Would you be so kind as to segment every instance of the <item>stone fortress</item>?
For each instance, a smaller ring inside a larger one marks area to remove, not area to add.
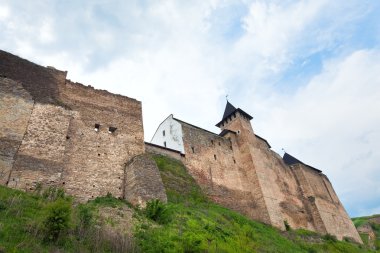
[[[212,200],[254,219],[284,230],[286,221],[292,228],[302,228],[335,235],[340,239],[347,237],[361,243],[359,235],[326,176],[319,170],[308,165],[287,154],[281,157],[273,151],[267,141],[254,133],[250,122],[252,116],[228,102],[222,119],[217,125],[221,130],[219,135],[175,118],[171,115],[160,124],[150,143],[144,142],[141,102],[137,100],[73,82],[66,78],[67,73],[51,67],[43,67],[0,50],[0,184],[32,192],[38,185],[63,187],[66,192],[83,201],[110,193],[115,196],[143,206],[149,199],[160,199],[166,202],[166,195],[158,169],[148,153],[162,154],[181,160],[186,166],[189,172]]]

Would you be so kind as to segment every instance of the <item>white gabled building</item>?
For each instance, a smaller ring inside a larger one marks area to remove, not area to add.
[[[155,133],[151,141],[153,144],[179,151],[183,154],[185,154],[183,140],[183,135],[181,123],[176,120],[173,116],[173,114],[171,114],[160,124]]]

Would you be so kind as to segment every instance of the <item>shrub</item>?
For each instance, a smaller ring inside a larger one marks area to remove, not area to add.
[[[92,222],[93,218],[93,214],[91,209],[87,206],[83,205],[79,205],[78,208],[78,215],[80,223],[80,224],[83,228],[87,228]]]
[[[64,200],[60,199],[47,205],[46,210],[46,219],[44,220],[45,238],[50,241],[57,241],[60,234],[68,230],[70,224],[71,210],[71,203]]]
[[[334,235],[332,235],[328,233],[324,235],[323,234],[322,239],[324,239],[326,241],[336,242],[337,240],[336,236]]]
[[[156,199],[148,202],[144,211],[146,217],[157,222],[161,224],[165,224],[165,223],[169,222],[170,218],[169,211],[166,205],[159,200],[157,199]]]
[[[284,220],[284,224],[286,231],[290,231],[291,229],[291,228],[287,220]]]

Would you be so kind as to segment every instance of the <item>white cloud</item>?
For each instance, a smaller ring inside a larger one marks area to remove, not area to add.
[[[4,5],[5,6],[0,6],[0,21],[6,20],[9,17],[10,13],[9,9],[8,7]]]

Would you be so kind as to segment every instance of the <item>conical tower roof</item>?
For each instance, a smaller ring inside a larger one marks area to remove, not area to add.
[[[218,127],[229,117],[234,114],[234,113],[239,112],[243,115],[248,119],[251,120],[253,117],[239,108],[234,107],[227,99],[227,101],[225,109],[222,120],[217,124],[215,125]]]
[[[222,121],[224,119],[234,112],[235,112],[236,108],[228,101],[227,102],[223,116],[223,117]]]

